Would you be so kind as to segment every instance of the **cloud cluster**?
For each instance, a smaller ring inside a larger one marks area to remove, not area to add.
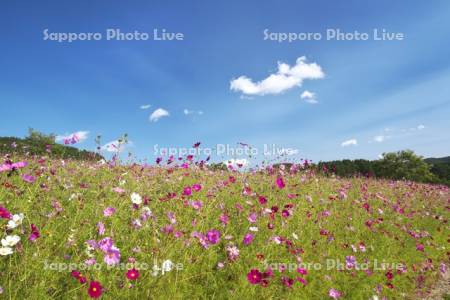
[[[301,99],[308,103],[313,104],[317,104],[318,102],[316,98],[316,94],[307,90],[306,90],[300,95]]]
[[[341,143],[341,146],[344,147],[353,146],[357,146],[358,144],[357,140],[355,139],[351,139],[347,140]]]
[[[183,112],[186,115],[203,115],[203,111],[199,110],[201,111],[190,110],[188,109],[184,109]]]
[[[141,109],[145,110],[150,108],[152,106],[149,104],[144,104],[146,105],[141,105],[140,108]]]
[[[84,141],[88,138],[89,132],[90,131],[79,131],[69,134],[61,135],[57,135],[55,139],[57,142],[66,140],[71,139],[75,137],[77,138],[77,142],[80,143]]]
[[[241,76],[230,81],[230,89],[233,91],[241,92],[246,95],[255,95],[262,96],[270,94],[280,94],[292,88],[301,86],[304,80],[309,79],[319,79],[324,77],[324,73],[319,65],[315,63],[308,63],[305,56],[297,58],[295,66],[291,66],[285,63],[279,62],[277,72],[260,81],[256,82],[246,76]]]
[[[164,109],[160,108],[159,108],[154,111],[153,111],[149,117],[149,121],[152,122],[157,122],[160,118],[164,117],[168,117],[170,115],[168,111]]]

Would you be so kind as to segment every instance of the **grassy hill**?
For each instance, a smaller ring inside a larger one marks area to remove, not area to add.
[[[82,150],[66,145],[55,143],[54,140],[46,138],[32,138],[28,137],[23,139],[15,137],[0,137],[0,154],[9,154],[13,153],[25,155],[25,154],[41,156],[42,155],[48,155],[53,158],[59,158],[91,161],[92,160],[99,160],[103,158],[102,156],[96,153],[84,150]]]

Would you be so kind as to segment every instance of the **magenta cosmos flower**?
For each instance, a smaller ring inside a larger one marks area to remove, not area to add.
[[[102,295],[103,289],[100,283],[96,281],[92,281],[89,286],[88,293],[88,295],[92,298],[98,298]]]
[[[12,215],[11,214],[7,209],[1,206],[0,207],[0,218],[6,219],[10,219]]]
[[[194,184],[193,186],[192,184],[192,189],[197,192],[199,192],[202,188],[201,184]]]
[[[183,195],[185,196],[189,196],[192,195],[192,188],[188,186],[189,187],[185,187],[183,191]]]
[[[285,184],[282,177],[279,177],[276,179],[276,183],[279,189],[283,189],[285,186]]]
[[[249,233],[245,235],[243,241],[244,245],[246,245],[246,246],[251,244],[254,238],[255,237],[251,234]]]
[[[40,237],[40,233],[36,226],[34,225],[36,224],[31,224],[31,231],[30,235],[28,239],[33,242],[34,241],[38,238]]]
[[[261,283],[262,279],[262,274],[259,270],[255,269],[252,269],[247,275],[247,280],[252,284],[257,284]]]
[[[140,274],[138,270],[134,268],[129,270],[128,270],[126,274],[126,277],[130,280],[137,280],[139,278]]]
[[[212,244],[217,244],[219,242],[221,234],[220,233],[218,230],[213,229],[213,230],[208,231],[206,235],[207,238],[209,243]]]

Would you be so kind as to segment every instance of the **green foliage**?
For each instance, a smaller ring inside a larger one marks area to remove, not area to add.
[[[54,158],[58,158],[82,160],[90,161],[91,160],[99,160],[103,158],[102,156],[96,153],[84,150],[80,150],[74,147],[59,144],[55,143],[55,135],[46,135],[38,132],[30,128],[30,133],[28,137],[22,139],[14,137],[0,137],[0,154],[18,154],[25,155],[25,154],[42,156],[47,155]]]
[[[413,151],[409,150],[405,150],[394,153],[384,153],[382,158],[379,163],[380,165],[380,175],[381,177],[399,180],[404,179],[416,181],[421,182],[432,182],[436,180],[435,176],[431,173],[430,169],[430,165],[425,162],[421,156],[417,156]]]
[[[450,186],[450,161],[448,158],[436,159],[424,159],[410,150],[388,153],[384,153],[380,160],[371,161],[362,159],[352,160],[347,159],[338,161],[320,162],[317,165],[317,169],[323,172],[331,172],[342,177],[349,177],[357,175],[366,176],[374,176],[379,178],[383,178],[399,180],[405,179],[420,182],[445,184]]]

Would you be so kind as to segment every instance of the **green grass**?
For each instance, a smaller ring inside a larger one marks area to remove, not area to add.
[[[327,299],[330,288],[340,291],[343,299],[368,299],[374,295],[390,299],[413,298],[424,295],[440,277],[439,268],[442,262],[448,262],[448,244],[449,192],[447,187],[359,178],[345,179],[318,176],[307,170],[293,174],[247,173],[201,170],[193,166],[189,169],[131,166],[110,167],[91,162],[48,160],[43,163],[30,160],[28,166],[10,174],[0,173],[0,204],[13,214],[23,213],[25,217],[22,225],[12,230],[6,230],[7,220],[0,219],[1,239],[10,234],[22,237],[12,255],[0,256],[0,285],[5,299],[88,299],[89,281],[99,281],[103,287],[103,299]],[[108,268],[99,249],[91,252],[99,265],[99,269],[80,270],[88,258],[86,240],[98,240],[110,236],[121,253],[121,262],[126,263],[130,257],[140,264],[147,263],[151,268],[140,270],[140,278],[132,282],[124,276],[128,268]],[[300,260],[306,264],[322,264],[320,269],[309,268],[307,275],[300,275],[295,269],[282,272],[274,269],[267,286],[249,283],[246,275],[252,268],[264,272],[267,265],[296,264]],[[326,263],[336,259],[345,264],[346,256],[354,255],[358,264],[367,261],[371,275],[362,270],[345,270],[327,269]],[[147,206],[154,214],[137,229],[131,223],[142,214],[143,203],[134,209],[129,195],[134,192],[149,199]],[[212,229],[220,230],[220,241],[205,248],[191,234],[195,231],[205,234]],[[66,270],[52,270],[47,267],[52,263],[74,264],[88,280],[82,285]],[[406,271],[387,280],[386,270],[374,269],[374,260],[391,264],[404,264]],[[159,267],[164,260],[170,260],[183,268],[152,276],[152,266],[156,260]],[[163,227],[170,224],[167,212],[176,214],[174,230],[181,232],[179,237],[161,232]],[[283,276],[294,279],[301,276],[308,281],[306,287],[296,281],[290,289],[280,281]],[[232,243],[240,249],[239,256],[234,262],[227,258],[226,246]],[[191,196],[182,196],[183,188],[201,183],[202,189]],[[36,225],[41,235],[34,243],[28,240],[31,222]],[[201,200],[204,206],[198,211],[186,204],[190,200]],[[243,243],[244,234],[254,233],[254,241],[246,247]],[[21,178],[21,174],[34,174],[36,181],[28,184]],[[277,176],[283,176],[287,186],[281,190],[275,183]],[[281,212],[289,202],[293,205],[289,217],[282,217]],[[116,213],[110,217],[104,217],[103,209],[114,206]],[[104,222],[106,232],[102,236],[97,233],[97,222]],[[288,247],[285,242],[278,244],[272,240],[276,236],[289,240],[292,246]],[[218,220],[223,212],[230,217],[226,226]],[[252,212],[258,215],[256,223],[250,223],[247,217]],[[272,215],[264,210],[278,205],[279,211]],[[264,206],[259,203],[257,195],[264,195],[268,201]],[[178,194],[172,199],[161,201],[169,192]],[[413,238],[407,231],[422,233],[422,238]],[[121,195],[113,190],[116,186],[125,190]],[[396,203],[403,209],[403,213],[393,210]],[[362,242],[367,250],[363,253],[357,246]],[[424,245],[424,252],[416,250],[417,244]],[[375,222],[370,228],[365,224],[369,219]],[[242,192],[246,186],[252,190],[246,195]],[[369,212],[363,208],[364,202],[370,204]],[[341,190],[345,191],[346,198],[338,197]],[[320,229],[329,231],[327,236],[320,234]],[[258,232],[249,231],[249,227],[258,227]],[[232,184],[228,176],[232,176],[237,180]],[[274,229],[268,229],[269,222],[274,224]],[[297,194],[290,200],[287,194]]]

